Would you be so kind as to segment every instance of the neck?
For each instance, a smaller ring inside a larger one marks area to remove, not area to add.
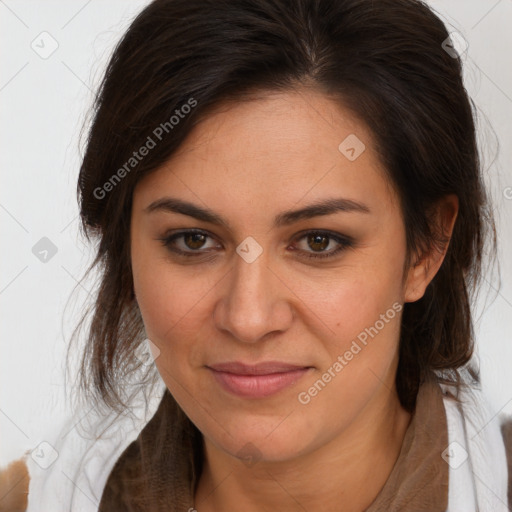
[[[200,512],[239,510],[246,512],[257,512],[275,510],[322,512],[342,510],[346,512],[359,512],[371,505],[385,484],[400,453],[402,443],[412,416],[400,406],[396,391],[391,392],[383,388],[384,397],[375,397],[381,405],[376,409],[368,406],[354,422],[334,439],[314,450],[287,461],[259,461],[249,467],[238,459],[219,449],[205,438],[204,443],[205,460],[195,495],[195,508]]]

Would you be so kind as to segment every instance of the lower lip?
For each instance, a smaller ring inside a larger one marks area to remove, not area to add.
[[[308,372],[310,368],[302,368],[297,370],[286,372],[262,375],[241,375],[217,371],[210,369],[216,379],[224,389],[238,396],[245,398],[262,398],[270,396],[290,386],[296,382]]]

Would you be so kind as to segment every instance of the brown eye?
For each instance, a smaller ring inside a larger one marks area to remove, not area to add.
[[[201,233],[195,233],[194,232],[183,235],[183,240],[186,246],[191,249],[201,249],[205,242],[207,237]]]
[[[329,244],[329,237],[322,235],[314,234],[310,234],[312,235],[308,235],[308,246],[315,251],[323,251]]]
[[[201,231],[182,231],[159,239],[165,247],[169,249],[172,252],[180,256],[203,256],[207,253],[211,253],[212,249],[217,249],[219,245],[211,245],[215,241],[208,233]]]
[[[350,237],[335,233],[319,231],[314,231],[303,234],[297,241],[305,240],[302,244],[300,243],[297,244],[301,256],[308,258],[327,258],[336,256],[343,250],[354,246],[354,240]]]
[[[343,250],[354,246],[354,240],[350,237],[335,233],[319,231],[307,232],[297,239],[305,242],[297,244],[300,257],[313,258],[327,258],[336,256]],[[222,246],[216,245],[211,245],[214,240],[208,233],[201,231],[193,231],[189,230],[176,233],[159,239],[167,249],[179,256],[194,257],[204,256],[212,253],[212,250],[222,249]],[[207,245],[210,239],[210,246]]]

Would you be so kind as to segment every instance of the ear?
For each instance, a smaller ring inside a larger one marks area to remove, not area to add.
[[[404,292],[404,302],[414,302],[422,298],[427,287],[434,277],[439,269],[444,259],[452,235],[453,229],[458,212],[459,204],[458,197],[454,194],[449,194],[441,199],[434,207],[432,216],[432,220],[435,224],[432,228],[444,239],[444,243],[434,243],[430,249],[417,257],[409,267]]]

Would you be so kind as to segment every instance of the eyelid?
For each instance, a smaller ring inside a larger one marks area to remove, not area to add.
[[[162,237],[157,238],[162,242],[164,246],[168,247],[171,251],[184,254],[188,253],[200,255],[205,253],[206,251],[203,249],[184,251],[178,249],[175,251],[169,247],[170,243],[179,238],[185,235],[190,234],[201,234],[212,240],[216,240],[216,237],[205,229],[191,228],[183,229],[173,230],[166,232]]]
[[[324,229],[308,229],[296,234],[294,238],[294,243],[304,238],[309,235],[317,235],[324,236],[335,241],[339,246],[333,250],[327,252],[301,251],[306,259],[325,259],[334,258],[346,249],[353,248],[355,244],[355,240],[350,236]]]

